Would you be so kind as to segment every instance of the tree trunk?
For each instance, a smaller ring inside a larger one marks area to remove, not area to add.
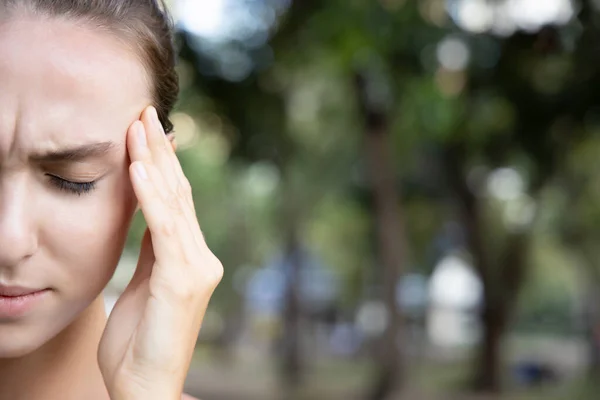
[[[476,358],[474,385],[475,391],[490,392],[495,393],[500,392],[502,385],[501,379],[502,373],[502,341],[505,331],[507,315],[507,310],[505,306],[501,306],[497,308],[491,307],[484,307],[481,317],[482,327],[482,338],[477,359]]]
[[[280,372],[286,394],[292,395],[300,385],[302,381],[303,370],[301,338],[301,325],[302,311],[300,293],[300,278],[302,266],[301,245],[299,234],[299,213],[293,200],[293,191],[289,184],[284,184],[283,203],[281,207],[281,228],[285,236],[284,251],[284,265],[288,267],[284,271],[286,278],[286,285],[283,321],[283,335],[280,339]]]
[[[387,310],[388,323],[377,347],[377,356],[378,372],[368,399],[381,400],[386,398],[400,387],[402,374],[401,350],[399,344],[402,323],[396,300],[396,286],[400,279],[405,255],[405,241],[399,196],[390,149],[392,148],[387,115],[382,111],[372,107],[368,100],[365,87],[367,83],[362,75],[355,74],[357,94],[365,122],[365,154],[373,195],[379,259],[383,267],[382,279],[383,289],[383,301]]]
[[[594,287],[593,292],[587,294],[585,308],[585,328],[589,351],[588,378],[589,382],[593,383],[597,386],[600,379],[600,314],[598,309],[599,299],[598,293],[600,287],[595,281],[593,285]]]
[[[286,257],[290,267],[287,283],[287,285],[284,320],[283,357],[283,362],[282,369],[284,381],[286,387],[293,390],[299,386],[301,382],[302,363],[301,358],[301,334],[300,329],[301,309],[299,293],[300,279],[299,279],[302,260],[300,256],[300,247],[295,232],[290,232],[288,239]]]
[[[584,267],[583,274],[586,286],[584,294],[584,327],[588,346],[589,358],[588,370],[587,373],[589,382],[597,386],[600,379],[600,270],[598,267],[596,247],[596,241],[590,233],[581,229],[577,242],[566,240],[570,245],[579,249]]]
[[[473,259],[475,268],[481,280],[483,288],[483,302],[480,319],[483,332],[478,355],[476,361],[473,387],[477,392],[498,393],[502,388],[502,343],[526,276],[530,233],[527,229],[520,232],[510,234],[507,244],[496,261],[492,262],[484,240],[486,236],[485,227],[480,215],[481,201],[468,187],[464,170],[464,161],[466,157],[463,146],[459,144],[449,144],[446,149],[446,166],[450,184],[457,198],[460,219],[465,232],[466,245]]]

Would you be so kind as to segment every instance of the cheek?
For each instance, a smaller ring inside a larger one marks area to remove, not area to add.
[[[61,271],[60,282],[55,282],[58,290],[62,289],[71,290],[78,288],[78,296],[95,297],[104,287],[112,275],[121,254],[135,207],[135,197],[126,175],[125,176],[116,183],[101,182],[95,191],[80,197],[60,195],[55,201],[56,207],[44,225],[52,228],[47,231],[46,250],[53,254]]]

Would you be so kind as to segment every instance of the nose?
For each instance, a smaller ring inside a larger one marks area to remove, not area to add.
[[[25,185],[18,182],[14,182],[10,185],[5,181],[0,180],[0,270],[7,268],[14,268],[34,253],[37,246],[37,240],[33,226],[33,222],[31,210],[28,210],[27,200],[28,196],[25,190]]]

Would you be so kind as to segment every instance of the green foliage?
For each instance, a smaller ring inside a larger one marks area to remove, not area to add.
[[[372,280],[368,271],[374,261],[369,253],[370,231],[370,223],[369,216],[361,206],[350,199],[337,195],[328,197],[318,205],[307,224],[306,231],[308,245],[321,255],[326,265],[331,266],[342,284],[343,290],[342,303],[352,308],[356,307],[363,296],[364,289]]]
[[[456,182],[450,182],[446,153],[453,145],[461,149],[457,174],[473,195],[479,225],[478,233],[488,265],[490,291],[505,293],[504,273],[511,248],[519,237],[534,243],[526,247],[528,275],[517,312],[517,325],[528,327],[542,314],[568,326],[575,299],[581,294],[576,269],[600,271],[597,227],[600,222],[599,155],[600,60],[595,49],[600,38],[597,27],[586,16],[588,2],[582,2],[585,11],[566,26],[551,26],[504,36],[462,31],[453,23],[442,0],[327,0],[296,0],[264,47],[252,51],[273,53],[272,60],[238,83],[203,73],[207,58],[188,35],[181,34],[181,96],[179,134],[187,139],[178,155],[194,189],[197,213],[209,245],[223,261],[227,273],[214,301],[218,307],[231,311],[239,304],[232,284],[239,268],[258,268],[284,247],[289,230],[299,230],[302,239],[340,279],[344,306],[351,312],[379,281],[369,173],[365,169],[364,142],[366,119],[357,96],[356,77],[365,76],[368,101],[392,136],[393,159],[408,250],[407,265],[429,272],[434,261],[431,250],[447,221],[464,221],[464,198],[456,197]],[[499,167],[516,169],[525,183],[518,200],[496,199],[487,189],[489,174]],[[466,49],[467,58],[463,66],[448,66],[439,55],[441,42],[450,40]],[[534,205],[535,219],[516,228],[506,216],[526,202]],[[143,234],[143,218],[137,216],[128,245],[134,249]],[[464,238],[453,237],[455,242],[469,247]]]
[[[567,335],[580,334],[580,321],[576,320],[580,316],[581,308],[578,293],[582,292],[581,274],[578,268],[578,262],[561,244],[558,237],[540,233],[532,247],[533,253],[531,258],[533,267],[528,275],[528,285],[521,295],[517,314],[515,320],[516,330],[530,334],[550,335],[555,334]]]

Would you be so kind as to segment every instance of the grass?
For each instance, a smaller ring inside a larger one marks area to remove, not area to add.
[[[374,370],[374,365],[367,359],[346,360],[326,358],[314,356],[308,359],[309,367],[303,383],[294,395],[284,392],[278,378],[276,361],[268,354],[254,353],[224,357],[224,353],[214,349],[200,346],[193,358],[192,370],[188,384],[188,392],[203,399],[252,400],[288,399],[292,400],[363,400],[362,394],[367,393]],[[558,386],[551,386],[530,390],[512,390],[510,394],[501,397],[477,396],[464,394],[471,371],[471,363],[466,360],[449,362],[429,362],[413,360],[408,366],[406,385],[408,394],[396,398],[400,400],[574,400],[592,400],[598,398],[599,390],[589,386],[581,378],[563,382]]]

